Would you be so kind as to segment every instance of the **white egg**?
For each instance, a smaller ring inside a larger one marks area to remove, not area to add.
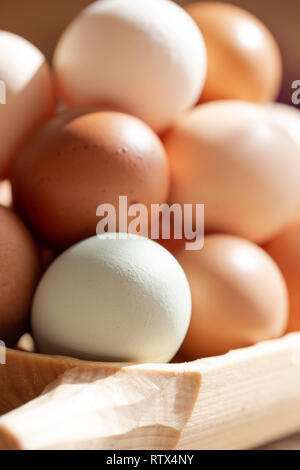
[[[142,119],[157,131],[161,131],[169,125],[176,115],[195,104],[199,97],[203,86],[206,73],[206,51],[203,38],[198,28],[190,16],[179,6],[168,0],[107,0],[96,2],[84,10],[67,28],[57,46],[54,61],[58,84],[64,99],[71,107],[102,103],[112,104]]]
[[[157,243],[139,236],[122,239],[116,238],[116,234],[104,234],[99,237],[92,237],[70,248],[54,261],[41,280],[34,298],[32,310],[32,328],[40,352],[44,353],[68,355],[81,358],[108,361],[141,362],[168,362],[176,353],[184,339],[189,325],[191,312],[191,296],[188,282],[182,269],[174,257]]]
[[[1,133],[0,148],[0,177],[6,174],[10,169],[14,156],[28,134],[38,126],[54,112],[55,104],[53,83],[49,67],[42,53],[33,45],[21,37],[5,31],[0,31],[0,83],[1,87],[0,124]]]

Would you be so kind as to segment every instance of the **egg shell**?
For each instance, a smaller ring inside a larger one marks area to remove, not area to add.
[[[92,237],[70,248],[59,257],[55,261],[45,273],[38,287],[34,298],[32,310],[32,330],[40,352],[54,354],[65,354],[74,357],[107,361],[144,362],[168,362],[175,355],[183,340],[190,322],[191,304],[190,290],[185,274],[174,257],[166,250],[152,240],[136,236],[124,239],[118,239],[115,234],[105,234],[99,237]]]
[[[289,321],[287,329],[288,332],[296,331],[300,331],[300,248],[300,216],[298,216],[284,231],[266,245],[264,247],[268,254],[275,260],[282,272],[288,288],[290,302]]]
[[[45,271],[55,259],[58,255],[54,250],[48,247],[41,245],[37,243],[37,249],[40,261],[42,271]]]
[[[137,118],[117,112],[87,112],[80,109],[63,113],[47,123],[32,139],[20,154],[16,162],[12,182],[14,203],[17,210],[27,222],[39,240],[51,247],[62,249],[95,234],[97,225],[100,219],[96,215],[97,207],[101,204],[114,204],[118,218],[119,196],[128,196],[128,205],[135,203],[142,203],[149,207],[151,203],[162,203],[166,201],[169,193],[169,166],[162,143],[150,128]]]
[[[5,180],[0,182],[0,205],[11,208],[12,206],[12,192],[11,183],[9,180]]]
[[[276,102],[277,103],[268,103],[265,108],[268,113],[272,119],[288,133],[295,141],[300,149],[300,110],[294,106]]]
[[[167,0],[107,0],[93,3],[83,11],[67,28],[58,43],[54,57],[54,66],[60,94],[69,106],[73,107],[105,103],[117,105],[125,111],[142,119],[158,132],[166,128],[176,115],[195,104],[199,98],[206,72],[206,53],[203,39],[195,23],[183,9],[174,3]]]
[[[29,333],[25,333],[19,340],[17,344],[15,345],[15,349],[25,352],[34,353],[36,352],[35,344],[33,339],[31,335]]]
[[[195,21],[203,34],[207,49],[208,63],[207,76],[201,97],[201,101],[210,101],[224,99],[240,99],[259,103],[274,100],[279,92],[282,76],[282,62],[279,48],[272,34],[260,20],[247,11],[235,6],[220,2],[201,2],[189,4],[186,8],[188,12]]]
[[[299,148],[289,134],[265,112],[262,106],[250,103],[229,100],[203,104],[183,115],[164,137],[164,144],[170,160],[172,179],[170,203],[191,204],[205,204],[205,228],[207,232],[231,233],[259,243],[265,242],[273,237],[291,221],[299,209],[300,197],[300,155]]]
[[[5,104],[0,104],[0,127],[1,131],[0,152],[0,177],[8,176],[14,157],[28,135],[53,114],[55,110],[55,98],[53,81],[49,67],[43,54],[33,45],[21,37],[5,31],[0,31],[0,73],[1,87]]]
[[[33,294],[40,272],[40,268],[39,261],[34,242],[30,234],[19,217],[10,210],[0,205],[0,340],[5,342],[6,346],[13,346],[28,327],[29,321],[30,306]]]
[[[218,234],[206,236],[204,248],[199,251],[182,251],[176,254],[177,259],[186,273],[192,293],[192,314],[190,326],[186,337],[180,352],[186,359],[191,360],[206,356],[222,355],[232,349],[250,346],[260,341],[278,337],[285,331],[288,317],[288,298],[286,286],[280,271],[272,259],[259,247],[241,238]]]

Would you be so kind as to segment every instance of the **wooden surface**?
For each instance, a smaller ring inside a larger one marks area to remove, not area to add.
[[[284,439],[271,443],[260,448],[257,450],[300,450],[300,434],[290,436]]]
[[[208,359],[201,364],[202,381],[199,396],[190,421],[183,431],[178,447],[184,449],[251,449],[284,437],[300,430],[300,334],[296,333],[279,340],[270,341],[253,347],[231,352],[223,357]]]
[[[279,340],[271,341],[214,358],[204,359],[190,363],[161,365],[134,365],[93,363],[71,359],[8,351],[6,365],[0,367],[0,412],[7,412],[0,419],[0,449],[183,449],[245,449],[256,448],[300,431],[300,333],[296,333]],[[8,411],[29,401],[29,403],[12,411]]]
[[[198,395],[200,383],[198,375],[188,371],[180,373],[157,368],[144,369],[137,367],[113,370],[105,367],[88,368],[84,366],[71,369],[63,374],[57,381],[49,386],[41,397],[1,418],[0,449],[119,449],[141,449],[145,448],[156,449],[175,448],[181,433],[191,414]]]
[[[300,450],[300,434],[296,434],[298,435],[289,436],[289,437],[282,440],[276,441],[272,443],[261,448],[261,450]]]

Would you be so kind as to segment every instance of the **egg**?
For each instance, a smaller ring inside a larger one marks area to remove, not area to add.
[[[207,49],[208,64],[207,69],[207,77],[200,101],[209,101],[227,99],[237,99],[260,103],[274,100],[279,92],[282,75],[282,63],[279,48],[272,34],[262,22],[250,13],[238,7],[219,2],[203,2],[199,3],[193,3],[187,6],[187,11],[195,21],[203,34]]]
[[[28,143],[18,157],[14,170],[12,181],[14,206],[26,221],[42,244],[61,250],[83,239],[96,234],[96,229],[100,219],[96,214],[98,206],[111,203],[116,212],[118,222],[119,215],[119,196],[127,196],[128,207],[134,203],[143,203],[148,209],[152,203],[162,203],[166,201],[169,193],[169,166],[162,143],[150,128],[137,118],[122,113],[74,110],[57,116],[42,127]]]
[[[41,280],[34,297],[32,309],[32,329],[39,351],[43,353],[70,355],[74,357],[105,361],[142,362],[168,362],[175,355],[183,340],[189,325],[191,310],[191,299],[189,286],[185,274],[174,257],[157,243],[149,239],[132,235],[124,239],[118,238],[118,234],[114,233],[89,238],[70,248],[54,261]]]
[[[4,180],[0,182],[0,205],[2,205],[6,207],[11,207],[12,205],[12,193],[11,184],[9,180]]]
[[[195,23],[183,9],[174,3],[166,0],[107,0],[95,2],[85,9],[66,29],[57,45],[54,57],[54,64],[57,81],[61,95],[67,104],[72,107],[105,103],[116,105],[125,111],[142,119],[156,131],[160,132],[167,127],[176,115],[195,104],[200,96],[206,72],[206,53],[204,41]]]
[[[227,100],[203,104],[181,116],[165,136],[164,141],[166,150],[169,156],[172,176],[172,184],[170,203],[191,204],[205,204],[205,227],[207,232],[222,232],[240,236],[259,243],[266,242],[277,234],[298,212],[300,200],[300,155],[299,148],[289,134],[266,113],[260,105],[244,102]]]
[[[6,104],[0,104],[0,127],[1,131],[0,152],[0,178],[6,176],[10,170],[14,157],[28,135],[53,114],[55,108],[54,87],[50,69],[42,53],[33,45],[21,37],[5,31],[0,31],[0,82],[2,101]]]
[[[33,294],[40,272],[39,262],[34,242],[30,234],[18,216],[8,209],[0,205],[0,340],[5,342],[6,346],[13,346],[25,331],[29,324],[29,320],[30,306]]]
[[[221,355],[232,349],[250,346],[260,341],[278,337],[285,331],[288,315],[288,298],[286,286],[280,271],[274,262],[261,248],[250,242],[240,238],[221,234],[206,236],[204,248],[199,251],[189,251],[183,250],[177,253],[176,257],[187,275],[192,294],[192,315],[189,329],[180,352],[188,361],[205,356]]]
[[[273,118],[277,124],[286,130],[289,134],[295,141],[300,149],[300,110],[294,106],[289,105],[281,103],[268,103],[265,108],[267,112]]]
[[[57,254],[54,250],[45,246],[43,246],[37,243],[37,249],[40,261],[40,263],[42,271],[45,271],[54,260],[56,258]]]
[[[266,245],[264,247],[268,254],[275,260],[282,272],[286,282],[289,294],[290,304],[290,310],[289,321],[287,329],[288,332],[296,331],[300,331],[300,291],[299,287],[300,283],[300,218],[299,214],[296,219],[279,235],[273,240]]]
[[[15,345],[15,349],[25,352],[34,353],[36,352],[34,341],[32,337],[29,333],[25,333],[19,340],[17,344]]]

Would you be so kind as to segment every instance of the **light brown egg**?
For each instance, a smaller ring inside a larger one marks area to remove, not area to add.
[[[35,244],[27,229],[17,215],[8,209],[0,205],[0,340],[5,342],[7,346],[13,346],[24,332],[28,326],[28,318],[32,296],[40,273],[40,266]]]
[[[296,215],[300,205],[300,156],[299,147],[287,132],[272,119],[262,106],[250,103],[229,100],[203,104],[182,116],[164,138],[164,144],[170,160],[172,179],[170,202],[184,204],[205,204],[205,228],[207,232],[217,232],[234,234],[259,243],[266,242],[282,230]]]
[[[279,126],[283,127],[286,131],[295,141],[298,145],[300,150],[300,109],[295,106],[285,104],[276,102],[277,103],[268,103],[265,107],[266,110]]]
[[[0,205],[2,205],[6,207],[12,207],[12,193],[11,184],[9,180],[4,180],[0,182]]]
[[[219,2],[202,2],[188,5],[187,10],[199,27],[204,37],[207,49],[208,63],[207,79],[201,97],[201,101],[210,101],[224,99],[240,99],[259,103],[273,100],[278,94],[280,87],[282,75],[282,63],[279,49],[271,33],[261,21],[246,11],[238,7]]]
[[[278,236],[264,247],[271,257],[275,260],[282,272],[286,282],[289,294],[290,304],[290,310],[289,321],[287,331],[296,331],[300,330],[300,216],[298,216],[296,220]]]
[[[101,204],[111,204],[115,207],[118,220],[119,196],[128,196],[128,206],[134,203],[142,203],[149,207],[151,203],[162,203],[167,200],[169,189],[169,167],[165,152],[160,140],[148,126],[138,119],[125,114],[114,112],[82,111],[78,110],[63,113],[47,123],[33,138],[19,156],[15,166],[12,183],[15,208],[27,222],[39,240],[47,245],[61,249],[71,245],[78,241],[96,234],[96,228],[100,218],[96,216],[97,207]]]
[[[206,237],[204,248],[199,251],[182,251],[176,254],[177,259],[183,268],[189,281],[192,294],[192,317],[188,332],[180,352],[186,359],[191,360],[206,356],[220,355],[232,349],[249,346],[260,341],[278,337],[283,334],[286,327],[288,314],[288,299],[286,287],[280,271],[272,259],[259,247],[243,239],[226,235],[211,235]]]
[[[0,145],[0,178],[9,176],[15,156],[30,134],[55,113],[55,95],[51,70],[42,53],[32,44],[23,38],[9,32],[0,30],[0,130],[1,134]]]

